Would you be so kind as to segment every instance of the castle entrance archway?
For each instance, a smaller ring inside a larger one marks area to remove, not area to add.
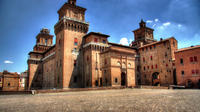
[[[152,75],[152,86],[156,86],[160,85],[160,77],[158,72],[154,72]]]

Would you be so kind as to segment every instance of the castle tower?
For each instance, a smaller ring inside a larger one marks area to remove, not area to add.
[[[145,23],[142,19],[141,22],[139,24],[140,28],[136,30],[133,31],[134,35],[134,42],[132,42],[132,47],[142,47],[142,46],[156,41],[154,39],[153,32],[154,30],[150,28],[146,27],[146,21]]]
[[[37,52],[43,52],[47,50],[47,49],[53,45],[53,35],[50,35],[50,31],[47,29],[45,28],[44,27],[36,37],[36,45],[34,47],[34,51]]]
[[[68,2],[63,5],[58,11],[59,16],[59,20],[55,26],[56,42],[56,59],[55,57],[56,63],[56,68],[55,72],[56,78],[57,87],[60,88],[78,87],[79,79],[81,80],[82,69],[81,66],[82,60],[81,62],[82,53],[80,53],[80,49],[82,44],[82,39],[83,37],[88,31],[89,24],[85,22],[85,13],[86,9],[78,6],[76,4],[76,0],[68,0]]]
[[[41,62],[42,64],[41,60],[43,57],[43,53],[52,46],[53,36],[54,35],[50,35],[50,31],[47,29],[45,28],[44,27],[36,37],[36,44],[33,49],[33,51],[29,52],[29,58],[27,62],[28,64],[28,89],[34,88],[36,87],[38,88],[42,86],[42,67]]]

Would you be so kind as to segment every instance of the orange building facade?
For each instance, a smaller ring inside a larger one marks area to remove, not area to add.
[[[178,85],[187,86],[185,87],[192,88],[200,88],[200,56],[200,47],[199,45],[197,46],[193,46],[186,48],[180,49],[175,52],[176,61],[176,65],[177,79]]]

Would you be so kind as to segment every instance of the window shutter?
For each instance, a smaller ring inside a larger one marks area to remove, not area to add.
[[[194,62],[195,62],[199,61],[197,60],[197,56],[194,56]]]
[[[193,57],[190,57],[190,62],[193,62]]]
[[[74,42],[77,43],[78,41],[77,37],[76,39],[75,37]]]
[[[196,70],[196,74],[199,74],[199,70]]]
[[[192,74],[195,74],[195,72],[196,71],[192,70]]]

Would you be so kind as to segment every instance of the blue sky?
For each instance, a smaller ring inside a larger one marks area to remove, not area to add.
[[[99,32],[104,33],[110,35],[109,41],[112,42],[124,44],[129,44],[134,38],[132,31],[139,27],[139,23],[142,18],[147,22],[147,26],[155,29],[154,34],[154,38],[158,40],[161,38],[167,38],[173,36],[178,40],[179,48],[187,47],[193,45],[200,45],[200,0],[77,0],[77,5],[87,8],[86,15],[86,21],[90,23],[89,31]],[[28,53],[32,50],[34,45],[36,41],[35,37],[39,32],[41,28],[45,27],[50,29],[51,32],[54,36],[54,26],[58,20],[58,16],[57,11],[67,0],[0,0],[0,32],[1,36],[0,45],[0,71],[7,70],[14,72],[24,72],[27,68],[27,63]],[[55,36],[54,39],[55,42]]]

